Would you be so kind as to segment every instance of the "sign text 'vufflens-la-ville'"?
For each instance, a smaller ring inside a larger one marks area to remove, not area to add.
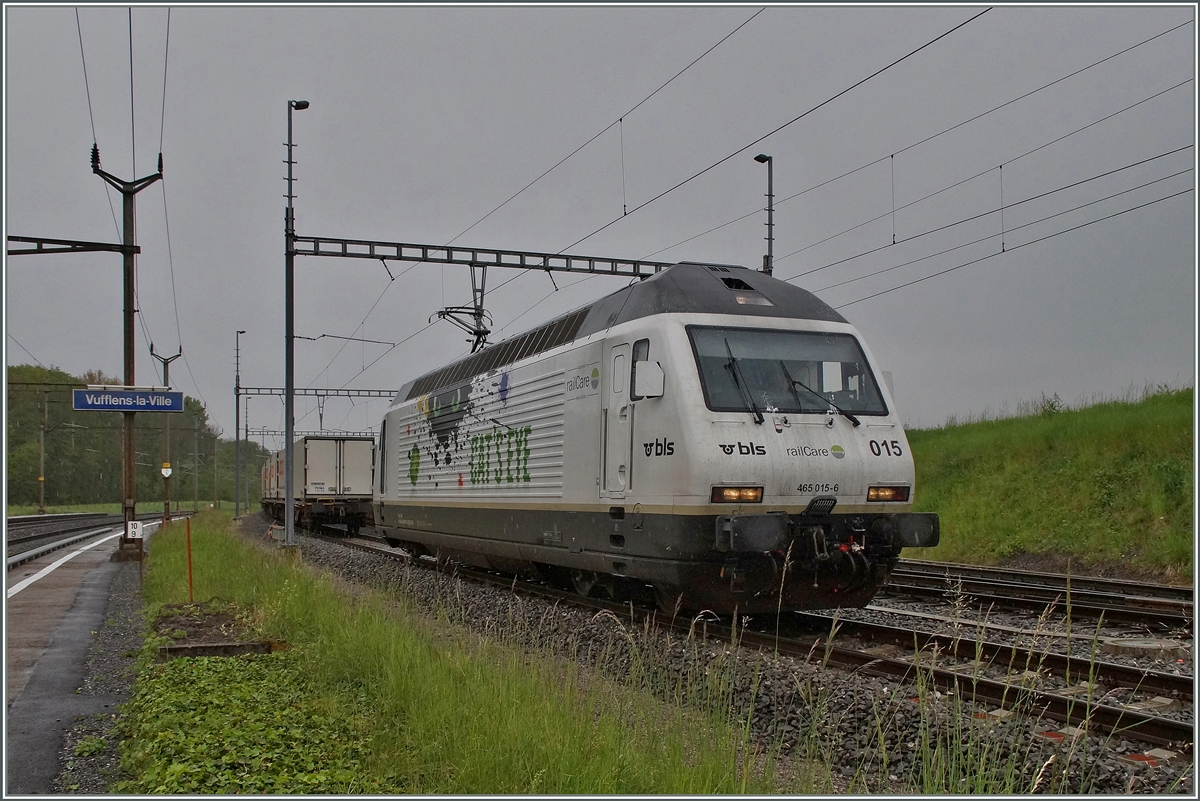
[[[148,389],[89,389],[73,389],[73,410],[86,410],[134,412],[182,412],[184,408],[183,393],[166,390]]]

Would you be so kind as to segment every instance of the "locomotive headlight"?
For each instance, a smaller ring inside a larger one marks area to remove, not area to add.
[[[762,503],[763,487],[713,487],[711,497],[711,503]]]
[[[872,486],[868,488],[867,500],[870,502],[907,502],[909,499],[910,488],[906,486]]]

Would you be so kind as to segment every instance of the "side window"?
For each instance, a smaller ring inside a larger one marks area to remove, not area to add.
[[[379,479],[380,477],[379,491],[381,495],[385,493],[386,456],[386,446],[387,422],[385,417],[382,422],[381,427],[378,465]]]
[[[630,396],[631,400],[640,400],[643,396],[634,393],[633,376],[639,362],[648,360],[649,343],[649,339],[641,339],[634,342],[632,350],[632,360],[630,376]]]
[[[624,354],[618,354],[614,356],[612,376],[612,380],[613,384],[612,389],[613,394],[619,394],[623,392],[626,377],[625,364],[625,358]]]

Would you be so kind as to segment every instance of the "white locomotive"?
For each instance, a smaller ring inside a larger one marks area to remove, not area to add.
[[[903,547],[936,545],[938,516],[911,512],[914,469],[903,427],[868,349],[847,320],[808,291],[742,267],[684,262],[549,323],[418,378],[403,387],[383,419],[374,519],[392,545],[509,571],[536,569],[546,577],[571,582],[578,591],[621,598],[652,587],[662,608],[754,612],[866,605],[886,580]]]

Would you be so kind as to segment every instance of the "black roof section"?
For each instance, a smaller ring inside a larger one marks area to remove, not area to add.
[[[838,312],[808,291],[762,273],[739,266],[681,262],[584,307],[571,312],[536,328],[417,378],[401,388],[394,402],[398,402],[454,385],[478,375],[626,322],[648,316],[667,313],[709,313],[771,318],[806,319],[843,323],[847,322]]]

